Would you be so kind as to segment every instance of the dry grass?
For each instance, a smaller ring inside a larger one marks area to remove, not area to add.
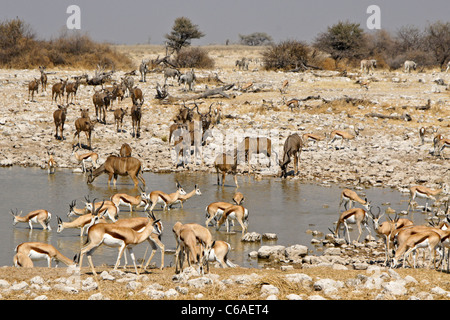
[[[143,278],[138,281],[142,284],[135,292],[126,288],[126,282],[121,282],[106,280],[98,280],[98,290],[86,292],[79,290],[79,294],[69,294],[56,290],[44,291],[36,291],[37,295],[44,294],[51,300],[65,299],[72,300],[84,300],[96,293],[101,293],[106,297],[112,300],[144,300],[149,298],[141,291],[148,286],[157,283],[164,287],[163,291],[179,286],[188,288],[188,295],[179,294],[175,300],[193,300],[197,294],[203,294],[202,300],[256,300],[265,299],[261,295],[261,287],[265,284],[271,284],[279,289],[278,298],[283,299],[290,294],[302,295],[306,300],[309,296],[318,294],[324,296],[324,293],[313,291],[312,284],[298,284],[287,281],[285,277],[286,273],[301,273],[309,275],[315,281],[328,278],[345,283],[349,280],[371,275],[365,271],[349,270],[332,270],[326,267],[319,267],[304,269],[296,269],[286,272],[277,268],[271,269],[254,269],[238,268],[228,269],[212,268],[212,274],[219,275],[219,281],[229,279],[234,275],[251,274],[258,274],[260,279],[251,284],[241,285],[237,284],[227,285],[211,284],[204,288],[197,289],[185,284],[174,282],[172,278],[174,274],[174,268],[168,267],[163,270],[153,269],[142,274]],[[438,271],[422,269],[394,269],[403,278],[409,275],[415,279],[418,283],[408,285],[410,292],[417,294],[421,292],[429,292],[436,286],[450,292],[450,275]],[[65,268],[51,269],[40,267],[32,269],[19,269],[11,267],[2,267],[0,271],[0,279],[5,279],[11,283],[24,281],[30,284],[29,280],[35,276],[40,276],[51,285],[55,284],[57,279],[70,277]],[[373,300],[382,290],[357,290],[352,286],[345,285],[336,295],[346,300]],[[19,291],[2,292],[2,297],[7,300],[26,299],[33,299],[34,296],[28,296]],[[87,268],[83,268],[82,280],[92,276]],[[99,273],[104,270],[110,271],[112,268],[102,267],[96,267]],[[398,300],[408,299],[410,295],[394,297]],[[445,297],[434,296],[437,300]],[[134,272],[130,268],[128,272]],[[333,300],[333,297],[325,297]]]

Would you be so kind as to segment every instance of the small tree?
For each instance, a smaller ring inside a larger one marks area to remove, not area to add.
[[[366,51],[366,40],[364,36],[364,32],[357,23],[343,22],[338,22],[338,23],[328,28],[327,32],[319,34],[315,40],[314,46],[323,51],[331,55],[335,62],[337,68],[339,61],[345,58],[350,59],[361,58]]]
[[[435,62],[439,64],[440,68],[442,69],[444,65],[450,57],[450,22],[445,23],[438,21],[428,26],[425,30],[425,41],[426,51],[430,52],[435,60]]]
[[[272,37],[267,34],[267,33],[260,32],[256,32],[248,35],[243,35],[239,34],[240,39],[240,43],[244,45],[255,46],[260,46],[270,44],[272,41]]]
[[[185,17],[176,18],[171,32],[170,34],[166,34],[165,37],[168,40],[166,45],[174,51],[178,53],[182,48],[190,45],[192,39],[199,39],[205,35],[205,34],[200,31],[197,25],[194,25],[191,20]]]

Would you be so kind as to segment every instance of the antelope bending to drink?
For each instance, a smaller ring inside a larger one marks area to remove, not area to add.
[[[242,234],[243,234],[247,231],[248,227],[248,214],[249,216],[248,210],[242,206],[238,205],[231,205],[233,206],[229,207],[223,211],[222,216],[217,223],[216,230],[218,231],[223,223],[227,222],[226,223],[227,232],[229,232],[229,220],[237,220],[240,225],[242,229]]]
[[[364,226],[371,236],[371,232],[369,228],[367,220],[370,216],[364,209],[360,208],[354,208],[345,211],[341,213],[337,223],[335,231],[333,232],[335,236],[339,237],[339,233],[341,224],[344,224],[345,228],[344,232],[347,234],[348,242],[350,244],[350,236],[348,226],[348,224],[356,224],[358,228],[359,234],[357,241],[358,243],[362,233],[361,223]],[[344,236],[345,238],[345,233]]]
[[[125,193],[117,193],[110,197],[111,200],[117,208],[121,205],[129,206],[129,210],[131,214],[133,211],[133,206],[137,208],[142,207],[144,207],[144,211],[146,211],[149,205],[149,201],[145,192],[142,192],[140,195],[134,196],[129,195]]]
[[[345,210],[352,208],[354,202],[357,202],[361,204],[366,210],[370,210],[371,204],[367,199],[366,197],[363,201],[363,199],[359,197],[359,195],[355,192],[349,189],[344,189],[341,194],[341,202],[340,200],[339,209],[344,201],[344,206]],[[348,209],[347,206],[348,204],[350,204]]]
[[[433,189],[423,186],[414,186],[410,188],[410,200],[409,202],[407,212],[413,206],[411,201],[414,201],[416,197],[419,197],[436,201],[435,197],[444,191],[444,187],[446,190],[446,186],[441,185],[441,188],[437,189]],[[428,211],[428,201],[427,201],[425,206],[424,211]],[[446,193],[448,192],[443,192]]]
[[[50,221],[52,214],[46,210],[42,209],[32,211],[25,216],[21,217],[22,211],[21,211],[19,215],[18,212],[17,208],[15,214],[11,209],[11,214],[14,216],[13,225],[15,225],[20,222],[24,223],[28,223],[31,230],[33,229],[32,223],[38,223],[42,226],[44,230],[48,230],[51,231]]]
[[[55,260],[57,268],[59,262],[62,262],[68,266],[74,265],[73,261],[62,254],[53,246],[49,244],[45,243],[37,242],[25,242],[18,245],[15,249],[16,254],[13,259],[14,265],[17,267],[33,268],[33,261],[35,261],[47,259],[48,263],[48,267],[51,268],[51,261]]]
[[[82,164],[82,171],[83,173],[86,172],[86,162],[90,162],[93,166],[94,170],[97,167],[98,163],[97,164],[98,158],[98,154],[94,152],[87,152],[82,154],[78,154],[74,148],[72,154],[75,157],[78,162]]]

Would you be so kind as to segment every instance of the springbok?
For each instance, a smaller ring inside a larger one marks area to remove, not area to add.
[[[341,201],[340,199],[339,209],[341,206],[343,202],[345,210],[352,208],[353,204],[356,202],[360,203],[366,210],[370,210],[371,204],[365,197],[364,201],[355,191],[348,189],[344,189],[341,194]],[[347,208],[348,203],[349,207]]]
[[[355,135],[353,135],[350,133],[346,131],[340,130],[335,130],[331,132],[330,137],[331,141],[329,143],[333,144],[335,140],[340,139],[341,141],[341,148],[345,140],[347,140],[347,141],[355,139],[355,137],[359,135],[359,131],[355,129],[355,131],[354,129]]]
[[[52,154],[49,154],[49,158],[47,162],[48,170],[48,174],[54,174],[56,169],[56,163],[54,159]]]
[[[83,173],[86,172],[86,162],[90,162],[94,168],[96,168],[98,164],[97,162],[99,157],[97,153],[93,152],[87,152],[82,154],[78,154],[76,151],[78,150],[73,149],[72,154],[78,162],[78,164],[82,163],[82,171]]]
[[[202,194],[197,184],[195,184],[194,188],[191,192],[187,193],[184,195],[180,194],[178,197],[178,198],[172,205],[180,203],[182,209],[183,207],[183,203],[195,195],[202,195]]]
[[[208,262],[213,262],[217,261],[223,269],[224,268],[230,267],[233,268],[238,266],[232,262],[228,259],[228,254],[231,250],[231,245],[227,242],[221,240],[217,240],[213,242],[212,247],[207,258]]]
[[[444,139],[440,139],[438,143],[438,152],[439,156],[443,159],[445,159],[444,150],[446,148],[450,148],[450,138],[442,138]]]
[[[227,232],[229,232],[229,221],[232,220],[236,220],[240,225],[242,229],[242,234],[244,234],[248,229],[248,218],[249,214],[247,209],[242,206],[238,205],[231,205],[233,206],[227,208],[223,211],[222,216],[217,223],[216,230],[218,231],[223,223],[227,222],[226,223]]]
[[[289,135],[286,139],[284,143],[283,152],[283,157],[279,164],[281,168],[281,177],[286,179],[287,173],[287,169],[288,165],[291,161],[291,157],[294,156],[294,174],[297,175],[298,173],[299,161],[300,155],[303,145],[303,140],[298,134],[294,133],[294,134]]]
[[[87,207],[81,208],[82,209],[76,207],[76,200],[73,200],[69,205],[69,212],[67,213],[67,217],[77,216],[81,216],[89,213],[89,211],[85,208]]]
[[[373,222],[375,232],[379,235],[384,238],[385,246],[385,258],[384,265],[387,266],[391,246],[392,238],[392,234],[398,232],[402,228],[408,226],[412,226],[413,222],[406,218],[400,218],[396,215],[393,220],[388,216],[388,220],[384,221],[385,222],[380,223],[380,219],[386,214],[384,213],[380,215],[380,210],[377,215],[370,212]]]
[[[414,201],[416,197],[419,197],[427,199],[424,211],[428,211],[428,199],[431,200],[436,201],[435,197],[445,191],[444,193],[447,193],[446,187],[442,183],[440,189],[433,189],[423,186],[412,186],[410,189],[410,198],[407,211],[409,211],[411,207],[413,207],[412,201]]]
[[[78,217],[74,220],[69,222],[63,222],[61,218],[57,215],[57,220],[58,224],[57,233],[61,233],[64,229],[77,228],[81,229],[80,230],[80,237],[82,237],[93,223],[93,219],[98,217],[91,213],[87,213],[89,214],[85,214]],[[105,219],[101,217],[101,218],[95,220],[95,224],[101,222],[106,223]]]
[[[217,222],[220,218],[225,210],[233,205],[232,203],[224,202],[213,202],[208,205],[205,209],[205,213],[206,218],[205,222],[205,226],[209,227],[209,224],[213,219]]]
[[[188,263],[190,266],[190,253],[192,254],[192,258],[195,264],[198,264],[199,271],[203,274],[203,265],[206,264],[209,272],[209,265],[207,257],[208,257],[213,244],[212,235],[208,229],[196,223],[192,223],[182,224],[178,221],[174,226],[172,230],[174,234],[177,244],[177,249],[175,254],[176,260],[175,262],[176,266],[176,273],[179,273],[183,268],[184,258],[184,254],[186,254]],[[203,251],[197,252],[197,240],[203,247]]]
[[[232,200],[233,200],[233,201],[236,205],[240,205],[244,202],[245,198],[243,194],[240,192],[235,192],[235,193]]]
[[[133,207],[140,208],[140,207],[144,207],[144,211],[146,211],[149,205],[149,201],[148,201],[146,193],[141,189],[142,193],[136,196],[132,196],[125,193],[117,193],[111,196],[110,200],[113,202],[116,207],[118,207],[121,205],[128,206],[131,214],[133,211]]]
[[[150,200],[151,204],[150,211],[153,211],[154,207],[158,204],[161,204],[163,207],[163,211],[168,211],[170,210],[170,206],[175,203],[178,199],[180,195],[186,195],[186,193],[177,180],[176,185],[177,189],[176,192],[168,194],[162,191],[156,190],[158,191],[153,191],[149,194],[147,198]]]
[[[88,239],[85,246],[81,250],[79,254],[74,258],[78,263],[79,267],[82,267],[83,256],[86,254],[93,274],[97,276],[92,260],[92,255],[97,248],[102,244],[112,247],[119,247],[119,252],[114,269],[115,271],[119,265],[120,261],[125,249],[127,249],[132,259],[136,274],[139,274],[136,263],[134,253],[132,248],[148,239],[152,233],[159,235],[162,233],[160,221],[150,218],[144,228],[138,232],[132,228],[118,225],[114,223],[110,224],[96,224],[90,227],[88,233]]]
[[[342,223],[345,227],[344,231],[347,235],[348,240],[347,243],[350,243],[350,236],[348,226],[348,224],[356,224],[358,228],[359,235],[356,241],[359,242],[362,232],[361,224],[364,226],[371,236],[371,232],[367,221],[370,216],[364,209],[360,208],[352,208],[341,213],[337,223],[335,231],[333,232],[335,236],[339,237],[340,227]],[[345,239],[345,233],[344,236]]]
[[[424,230],[417,233],[411,235],[404,240],[400,236],[398,239],[398,247],[395,253],[393,260],[392,267],[396,267],[400,258],[404,255],[404,260],[411,264],[408,259],[411,252],[416,250],[419,248],[428,248],[431,254],[431,258],[433,262],[433,267],[436,268],[436,247],[441,243],[441,238],[439,234],[435,231],[430,228],[429,230]]]
[[[30,268],[34,267],[33,262],[34,261],[42,260],[46,259],[48,262],[48,267],[51,268],[51,264],[52,260],[55,260],[57,268],[59,262],[62,262],[68,266],[73,266],[74,264],[72,260],[65,256],[54,247],[53,245],[45,243],[39,242],[25,242],[18,245],[15,249],[16,254],[13,259],[14,265],[17,267],[21,267]]]
[[[130,176],[134,183],[136,189],[140,180],[145,188],[145,181],[143,175],[142,166],[141,161],[136,158],[132,157],[121,157],[110,155],[105,161],[104,163],[94,170],[88,168],[88,176],[87,183],[90,184],[100,175],[104,173],[108,173],[108,187],[114,175],[113,183],[114,189],[116,186],[117,176]]]
[[[30,212],[26,215],[22,217],[22,210],[19,215],[17,208],[15,213],[11,209],[11,213],[14,217],[13,222],[14,227],[18,222],[24,223],[28,223],[31,230],[33,229],[32,223],[38,223],[42,226],[44,230],[48,230],[51,231],[50,221],[51,217],[52,216],[50,212],[44,209],[35,210]]]

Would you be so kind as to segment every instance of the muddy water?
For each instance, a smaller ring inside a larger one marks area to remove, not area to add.
[[[87,185],[83,175],[73,173],[69,170],[59,170],[53,175],[48,175],[45,170],[34,168],[9,167],[0,169],[1,200],[0,205],[0,266],[11,265],[15,247],[23,241],[39,241],[53,244],[65,255],[71,258],[79,251],[85,240],[80,240],[78,229],[67,229],[57,234],[57,214],[64,221],[70,221],[66,216],[71,200],[77,200],[77,208],[83,205],[84,196],[101,199],[105,199],[117,192],[123,192],[134,195],[138,192],[128,177],[119,177],[116,189],[107,186],[107,176],[103,175],[96,179],[92,185]],[[318,249],[310,244],[312,237],[306,230],[317,230],[328,234],[328,229],[337,219],[341,187],[303,184],[298,181],[286,181],[276,178],[269,178],[256,181],[248,176],[239,176],[240,191],[246,196],[245,206],[249,211],[249,232],[276,233],[279,240],[256,243],[245,243],[240,241],[241,235],[239,224],[234,227],[235,232],[226,233],[225,225],[218,231],[210,227],[214,239],[220,239],[229,242],[233,249],[230,255],[231,260],[239,265],[249,267],[261,267],[260,261],[248,257],[249,252],[256,250],[262,245],[273,245],[277,244],[287,246],[298,244],[307,245],[313,253],[319,253]],[[177,207],[172,209],[167,213],[157,206],[154,212],[157,218],[161,218],[164,226],[162,240],[168,252],[165,259],[166,266],[174,262],[171,251],[175,249],[175,241],[171,230],[176,220],[183,223],[194,222],[204,225],[205,217],[205,208],[209,203],[217,201],[231,201],[235,188],[231,177],[227,177],[225,187],[217,186],[215,174],[199,173],[183,173],[157,174],[145,172],[144,176],[147,184],[147,191],[160,190],[167,192],[174,192],[177,179],[189,193],[197,183],[202,191],[201,197],[196,195],[184,204],[184,209]],[[392,189],[372,188],[360,191],[384,210],[388,206],[398,211],[406,209],[408,197]],[[29,229],[28,224],[22,223],[12,226],[12,217],[9,210],[17,208],[25,214],[30,211],[43,208],[49,210],[53,214],[51,222],[52,231],[43,231],[40,225],[35,225],[33,230]],[[108,264],[113,265],[117,256],[117,249],[101,246],[93,255],[94,265]],[[149,256],[148,246],[146,242],[134,248],[136,257]],[[121,207],[119,218],[131,217],[128,208]],[[159,267],[160,261],[159,251],[153,260]],[[423,219],[422,214],[415,213],[414,219]],[[45,266],[47,262],[37,262],[36,266]],[[144,215],[141,210],[132,216]]]

